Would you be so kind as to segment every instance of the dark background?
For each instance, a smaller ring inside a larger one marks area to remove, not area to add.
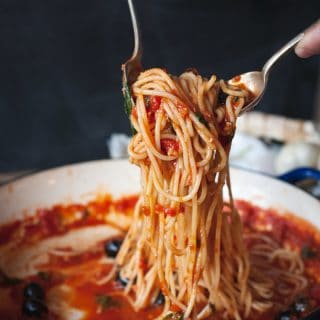
[[[126,0],[0,0],[0,171],[50,167],[63,164],[108,157],[106,140],[112,132],[130,132],[128,121],[124,113],[121,91],[120,65],[131,55],[133,40]],[[166,67],[171,73],[178,74],[188,67],[196,67],[202,75],[216,74],[226,79],[239,73],[260,68],[268,57],[283,44],[317,19],[320,12],[320,1],[271,0],[231,1],[197,0],[136,0],[143,31],[144,53],[143,59],[145,67],[158,66]],[[290,117],[311,118],[313,112],[316,83],[319,72],[319,58],[315,57],[305,60],[299,59],[292,53],[272,72],[269,88],[258,110],[286,115]]]

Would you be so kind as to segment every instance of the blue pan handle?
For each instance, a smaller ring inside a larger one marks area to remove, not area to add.
[[[315,180],[320,181],[320,171],[315,169],[306,167],[307,168],[299,168],[288,172],[279,176],[278,175],[278,179],[285,181],[292,184],[306,179],[311,179]]]

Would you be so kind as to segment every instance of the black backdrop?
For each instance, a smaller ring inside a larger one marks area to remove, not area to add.
[[[113,132],[129,132],[129,125],[124,113],[120,87],[120,64],[132,54],[132,34],[126,0],[0,0],[0,171],[33,168],[43,168],[68,163],[108,157],[105,140]],[[300,1],[293,0],[225,1],[203,0],[136,0],[143,32],[145,67],[164,66],[172,73],[180,73],[187,67],[196,67],[204,76],[215,72],[219,77],[228,78],[239,73],[259,68],[273,51],[319,17],[320,4],[318,0]],[[310,118],[312,114],[319,59],[315,57],[307,60],[300,60],[291,53],[277,68],[271,76],[269,89],[258,109],[293,117]]]

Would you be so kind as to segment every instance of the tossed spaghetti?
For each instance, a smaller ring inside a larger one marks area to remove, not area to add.
[[[251,98],[250,92],[244,88],[232,86],[214,76],[209,79],[202,78],[194,71],[189,71],[176,78],[161,69],[155,68],[142,72],[131,88],[132,98],[131,123],[136,132],[129,146],[130,160],[141,168],[141,195],[136,205],[132,224],[116,260],[122,278],[128,279],[125,292],[136,310],[145,308],[152,304],[161,291],[166,300],[159,320],[172,311],[179,311],[184,319],[205,319],[217,316],[226,319],[245,319],[254,312],[263,313],[272,308],[280,309],[306,287],[307,282],[303,275],[303,263],[297,254],[280,246],[266,235],[249,233],[244,239],[240,217],[234,205],[231,191],[228,164],[228,155],[235,130],[237,117],[242,108]],[[226,184],[228,192],[228,202],[223,196],[223,188]]]

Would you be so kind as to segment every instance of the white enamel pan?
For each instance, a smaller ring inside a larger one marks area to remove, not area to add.
[[[107,192],[115,197],[139,192],[139,170],[133,165],[129,164],[127,160],[116,161],[112,160],[103,160],[65,166],[31,175],[11,183],[0,188],[0,224],[23,218],[26,215],[32,215],[37,208],[49,207],[58,203],[68,204],[74,202],[85,203],[94,198],[98,193]],[[259,174],[232,168],[231,173],[232,188],[235,199],[243,199],[265,208],[273,207],[280,212],[290,212],[309,221],[320,229],[320,202],[306,193],[284,182]]]

